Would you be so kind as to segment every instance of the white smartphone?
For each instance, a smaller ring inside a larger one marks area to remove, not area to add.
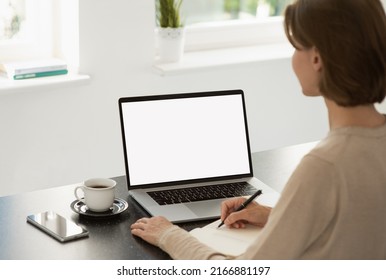
[[[49,235],[61,242],[64,242],[81,238],[88,236],[88,231],[82,227],[78,225],[72,221],[52,211],[44,212],[27,216],[27,221]]]

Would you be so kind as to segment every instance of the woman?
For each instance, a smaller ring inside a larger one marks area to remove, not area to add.
[[[386,19],[384,10],[379,0],[298,0],[285,10],[285,29],[288,39],[295,48],[292,65],[305,96],[320,96],[324,99],[328,112],[330,132],[311,152],[304,157],[290,178],[275,208],[271,209],[256,203],[239,212],[232,212],[244,199],[232,199],[222,204],[221,216],[227,226],[240,228],[250,223],[264,227],[258,239],[239,259],[386,259],[386,117],[377,111],[373,103],[383,102],[386,91]],[[176,259],[223,259],[230,258],[203,245],[188,233],[161,217],[139,219],[131,228],[132,234],[158,246]]]

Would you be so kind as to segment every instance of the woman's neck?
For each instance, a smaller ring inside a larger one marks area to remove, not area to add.
[[[343,107],[338,105],[334,102],[330,100],[325,98],[325,101],[328,111],[330,130],[343,127],[355,126],[372,128],[370,127],[377,127],[383,125],[386,121],[385,116],[378,112],[373,104],[369,105],[365,105],[352,107]]]

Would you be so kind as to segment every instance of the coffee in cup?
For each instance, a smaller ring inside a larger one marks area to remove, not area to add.
[[[113,205],[115,197],[115,189],[116,183],[114,180],[105,178],[93,178],[85,181],[82,186],[79,186],[74,189],[74,194],[77,199],[84,202],[89,210],[96,212],[101,212],[109,210]],[[81,198],[78,194],[80,190],[84,193],[84,197]]]

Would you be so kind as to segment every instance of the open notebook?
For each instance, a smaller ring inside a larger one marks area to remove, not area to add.
[[[250,245],[254,243],[258,238],[262,228],[248,224],[246,228],[241,229],[229,228],[224,226],[217,228],[221,221],[222,220],[217,220],[204,227],[200,228],[196,228],[190,231],[190,234],[206,245],[224,254],[236,257],[244,253]],[[279,193],[271,193],[260,197],[256,200],[261,204],[273,207],[279,198]]]
[[[212,248],[221,253],[232,256],[238,256],[244,253],[251,244],[257,239],[260,232],[262,228],[255,226],[249,225],[245,228],[241,229],[232,229],[225,226],[218,228],[216,227],[220,224],[221,220],[218,220],[202,228],[193,229],[190,233],[200,241],[206,245]]]

